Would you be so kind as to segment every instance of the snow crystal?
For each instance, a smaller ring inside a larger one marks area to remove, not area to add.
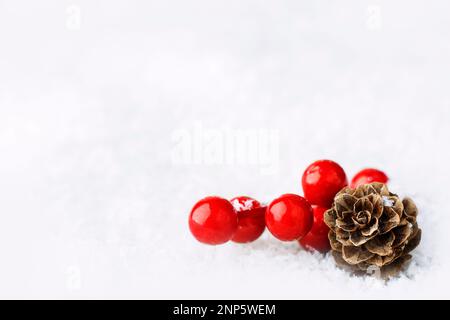
[[[248,199],[242,202],[241,202],[237,199],[235,199],[232,201],[231,202],[235,210],[239,211],[244,210],[249,210],[253,208],[254,204],[254,200],[252,199]]]
[[[394,200],[393,200],[386,196],[381,197],[383,198],[383,202],[385,207],[392,207],[394,204],[395,203]]]

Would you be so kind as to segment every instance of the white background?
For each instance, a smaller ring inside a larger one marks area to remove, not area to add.
[[[450,60],[450,6],[447,1],[232,1],[40,0],[0,0],[0,297],[7,298],[336,298],[450,298],[449,217]],[[391,190],[415,198],[421,211],[422,241],[407,272],[386,284],[372,278],[355,278],[335,268],[332,258],[302,251],[296,243],[280,243],[267,234],[253,244],[210,247],[197,243],[189,233],[186,220],[191,207],[201,197],[214,194],[229,198],[244,193],[266,202],[285,192],[301,193],[300,175],[309,162],[322,158],[338,160],[350,176],[365,166],[378,166],[392,177]],[[262,157],[245,163],[174,162],[173,153],[179,145],[173,139],[180,131],[192,135],[196,124],[219,133],[263,130],[277,132],[278,141],[271,150],[276,157],[276,170],[265,172],[261,168]]]

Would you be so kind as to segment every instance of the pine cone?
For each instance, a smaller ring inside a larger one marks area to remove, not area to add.
[[[397,273],[411,257],[409,253],[419,244],[421,237],[421,230],[418,226],[416,219],[418,212],[417,207],[411,199],[405,198],[402,202],[397,195],[390,192],[385,184],[373,183],[361,186],[355,189],[345,188],[336,195],[332,208],[324,213],[324,221],[330,227],[329,238],[333,255],[338,265],[350,268],[355,271],[365,272],[379,268],[383,277],[389,277]]]

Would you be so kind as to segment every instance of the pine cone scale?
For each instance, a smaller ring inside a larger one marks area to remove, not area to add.
[[[397,228],[393,231],[395,236],[395,240],[393,244],[392,243],[392,247],[396,248],[405,243],[411,236],[413,232],[413,228],[412,228],[407,225],[404,225]]]
[[[361,234],[366,237],[370,237],[370,236],[374,235],[375,232],[377,232],[379,225],[379,223],[378,218],[373,218],[368,224],[368,225],[364,227],[365,228],[361,230]]]
[[[405,253],[408,253],[415,249],[419,244],[421,240],[421,237],[422,233],[421,229],[418,229],[418,231],[414,237],[410,240],[409,240],[404,249]]]
[[[395,239],[395,237],[393,233],[389,233],[372,239],[365,244],[365,248],[369,251],[382,257],[384,256],[388,256],[393,254],[393,250],[392,245]]]
[[[342,252],[342,256],[344,260],[348,263],[352,265],[356,265],[367,260],[368,260],[374,256],[374,254],[360,247],[354,246],[344,246]]]

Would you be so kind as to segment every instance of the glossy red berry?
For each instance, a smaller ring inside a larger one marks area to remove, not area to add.
[[[293,194],[285,194],[272,201],[267,208],[265,218],[268,229],[275,237],[283,241],[291,241],[300,239],[310,231],[313,223],[313,211],[311,205],[303,197]]]
[[[230,201],[237,213],[238,219],[238,227],[231,240],[237,243],[246,243],[251,242],[259,238],[265,229],[265,213],[266,207],[262,206],[258,201],[252,198],[244,196],[240,196],[232,199]]]
[[[330,243],[328,237],[329,227],[324,223],[323,218],[324,212],[328,209],[321,207],[313,206],[314,216],[314,220],[312,228],[308,234],[299,241],[302,246],[308,249],[313,249],[323,253],[329,251],[331,248]]]
[[[361,171],[355,175],[351,182],[351,188],[355,188],[361,185],[373,183],[371,182],[378,182],[386,184],[389,180],[388,176],[383,172],[377,169],[369,168]]]
[[[311,204],[326,207],[330,207],[336,194],[343,188],[348,185],[346,174],[340,165],[335,162],[328,160],[319,160],[310,165],[305,171],[302,178],[302,184],[305,197]]]
[[[213,245],[222,244],[230,240],[236,231],[237,227],[237,215],[232,205],[228,200],[218,197],[207,197],[196,203],[191,212],[189,218],[189,226],[191,232],[197,240],[203,243]]]

